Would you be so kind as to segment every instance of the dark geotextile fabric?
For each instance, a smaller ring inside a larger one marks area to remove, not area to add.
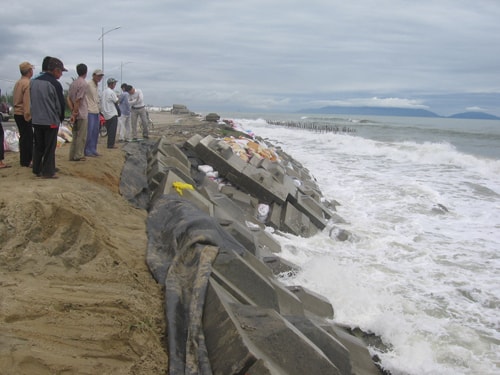
[[[166,316],[168,331],[169,374],[195,374],[206,375],[211,374],[210,364],[206,348],[202,325],[202,320],[206,291],[214,260],[220,250],[225,253],[229,251],[244,252],[244,247],[220,227],[216,220],[202,211],[189,201],[174,195],[165,195],[155,201],[150,211],[147,222],[148,239],[147,260],[148,267],[157,281],[165,286]]]
[[[241,254],[245,251],[244,247],[219,226],[216,220],[197,208],[193,203],[176,195],[164,195],[150,203],[151,192],[148,187],[146,174],[147,158],[151,145],[146,142],[128,144],[123,149],[127,152],[126,161],[121,176],[120,193],[136,207],[149,210],[147,222],[148,242],[146,262],[154,278],[165,287],[165,307],[167,327],[169,366],[169,374],[193,374],[208,375],[212,374],[210,363],[208,357],[202,325],[205,297],[209,278],[212,271],[212,264],[219,253],[235,252]]]
[[[126,153],[126,160],[121,173],[120,182],[120,192],[124,198],[128,200],[133,205],[138,208],[147,209],[149,205],[149,197],[150,197],[146,173],[147,165],[147,156],[152,144],[145,142],[135,142],[133,143],[128,143],[122,148]]]

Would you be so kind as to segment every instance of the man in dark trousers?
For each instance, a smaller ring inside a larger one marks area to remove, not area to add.
[[[33,173],[42,178],[57,178],[55,162],[55,152],[57,145],[57,136],[60,123],[64,120],[65,108],[65,102],[62,86],[58,80],[66,69],[63,64],[58,58],[52,57],[49,62],[46,74],[41,75],[32,80],[30,87],[31,111],[34,134]]]
[[[14,118],[18,128],[20,137],[19,138],[20,165],[24,167],[32,167],[33,139],[33,132],[31,120],[30,105],[30,81],[33,75],[34,66],[28,62],[22,62],[19,66],[21,77],[15,84],[13,93],[14,111]]]

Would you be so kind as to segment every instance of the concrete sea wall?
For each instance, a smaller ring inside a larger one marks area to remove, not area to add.
[[[165,286],[165,304],[170,374],[380,374],[364,343],[347,330],[333,322],[334,308],[325,298],[301,286],[284,286],[275,276],[281,272],[295,272],[300,268],[280,258],[281,247],[265,227],[303,237],[312,236],[326,227],[329,220],[342,220],[335,213],[335,202],[324,201],[320,190],[306,168],[285,153],[260,141],[195,135],[182,144],[171,144],[165,136],[153,144],[131,144],[125,147],[128,155],[121,182],[121,193],[135,205],[149,209],[147,263],[155,279]]]

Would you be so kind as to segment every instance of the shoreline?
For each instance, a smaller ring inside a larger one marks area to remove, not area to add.
[[[14,348],[10,354],[0,351],[0,367],[16,369],[20,372],[37,374],[46,371],[73,371],[85,373],[97,370],[146,374],[162,372],[166,369],[165,332],[162,287],[154,281],[146,265],[144,254],[146,247],[146,211],[135,209],[117,193],[125,158],[121,150],[105,150],[102,137],[99,143],[103,156],[83,163],[67,162],[68,144],[56,151],[60,179],[50,184],[29,175],[30,169],[15,167],[1,173],[0,177],[9,192],[2,195],[2,203],[0,239],[6,244],[0,255],[3,264],[0,284],[8,293],[1,298],[3,307],[0,316],[9,325],[2,327],[2,336],[7,338],[7,347]],[[150,116],[156,125],[151,137],[166,136],[170,143],[184,142],[194,134],[224,136],[226,132],[214,123],[207,123],[196,117],[151,112]],[[6,153],[6,161],[12,165],[17,165],[13,153]],[[102,345],[113,349],[102,354]],[[44,346],[52,350],[41,350]]]

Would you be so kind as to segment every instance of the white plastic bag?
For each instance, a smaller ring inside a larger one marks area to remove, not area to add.
[[[259,204],[257,208],[257,220],[258,220],[263,223],[267,220],[269,212],[269,205],[265,204]]]
[[[199,171],[206,173],[213,172],[213,167],[209,165],[199,165],[198,168]]]
[[[17,132],[12,130],[8,129],[4,130],[4,151],[20,152],[19,151],[19,136]]]

